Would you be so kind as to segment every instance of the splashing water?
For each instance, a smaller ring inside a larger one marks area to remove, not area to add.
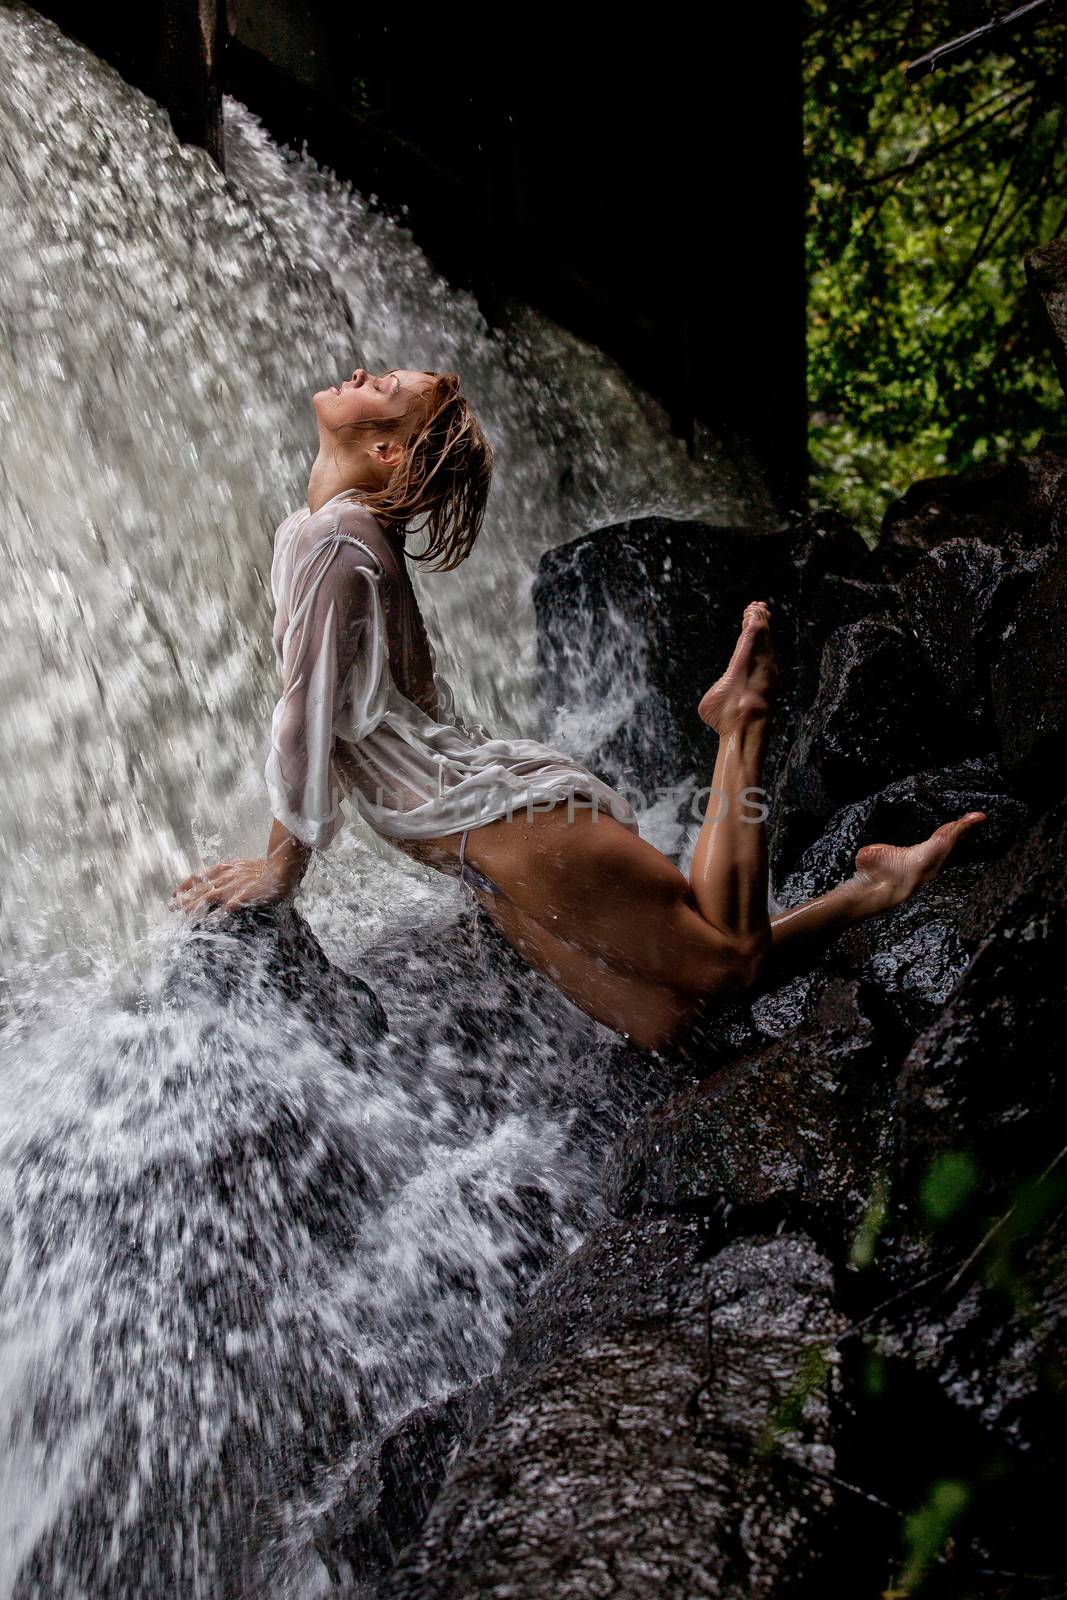
[[[359,960],[390,1014],[389,1035],[345,1058],[268,983],[232,1000],[174,980],[191,951],[234,940],[175,925],[164,904],[190,853],[259,853],[269,820],[261,776],[275,688],[269,586],[272,529],[302,496],[313,445],[309,393],[357,363],[458,369],[498,452],[497,481],[481,545],[461,572],[415,579],[444,666],[468,711],[491,727],[543,736],[533,692],[532,574],[541,551],[604,521],[656,511],[758,522],[767,508],[758,488],[710,446],[692,462],[652,406],[602,356],[528,313],[503,338],[433,272],[403,229],[309,162],[280,153],[243,107],[227,106],[228,177],[174,139],[166,115],[30,10],[0,4],[3,265],[0,271],[0,355],[3,733],[0,1076],[0,1424],[8,1446],[0,1473],[0,1594],[313,1594],[322,1577],[306,1527],[353,1455],[406,1411],[492,1369],[531,1263],[575,1241],[593,1202],[596,1139],[574,1125],[574,1059],[595,1062],[607,1038],[534,977],[506,994],[486,978],[488,956],[456,921],[460,891],[379,845],[356,821],[312,872],[300,905],[328,953],[348,968]]]

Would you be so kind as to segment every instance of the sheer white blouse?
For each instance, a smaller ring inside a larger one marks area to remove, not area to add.
[[[376,833],[404,849],[403,841],[425,840],[572,800],[605,811],[636,833],[639,825],[629,801],[576,761],[537,741],[494,739],[482,726],[466,724],[456,713],[452,688],[439,672],[405,566],[402,538],[385,530],[366,508],[341,494],[312,514],[305,508],[290,515],[276,531],[271,579],[276,611],[273,638],[282,691],[272,718],[270,751],[264,773],[273,814],[298,840],[315,849],[328,849],[345,821],[344,802],[349,799]],[[393,614],[384,612],[388,596],[393,596]]]

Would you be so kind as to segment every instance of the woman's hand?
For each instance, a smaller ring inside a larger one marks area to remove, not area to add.
[[[286,871],[283,863],[262,858],[252,858],[220,863],[208,869],[191,875],[180,883],[172,894],[170,909],[189,912],[206,913],[216,910],[227,912],[245,907],[272,904],[289,898],[295,887],[291,873]]]
[[[264,857],[224,862],[191,875],[180,883],[172,894],[170,909],[207,914],[215,910],[233,911],[244,907],[273,904],[287,899],[294,895],[306,871],[313,852],[274,818]]]

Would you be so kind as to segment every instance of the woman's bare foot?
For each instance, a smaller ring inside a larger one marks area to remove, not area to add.
[[[698,714],[704,722],[720,734],[742,723],[768,717],[777,684],[778,672],[770,629],[770,612],[766,601],[755,601],[745,608],[742,629],[726,672],[704,695],[698,707]]]
[[[920,885],[936,877],[952,852],[963,833],[986,820],[986,813],[970,812],[956,820],[942,825],[925,841],[909,847],[875,844],[863,847],[856,856],[856,880],[870,889],[879,910],[906,902]]]

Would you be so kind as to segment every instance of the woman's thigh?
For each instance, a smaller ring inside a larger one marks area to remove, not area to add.
[[[566,804],[528,818],[525,813],[470,831],[465,857],[496,882],[516,910],[561,940],[623,972],[681,994],[698,995],[739,986],[744,963],[735,943],[701,918],[685,877],[660,851],[607,815],[577,809],[569,819]]]

